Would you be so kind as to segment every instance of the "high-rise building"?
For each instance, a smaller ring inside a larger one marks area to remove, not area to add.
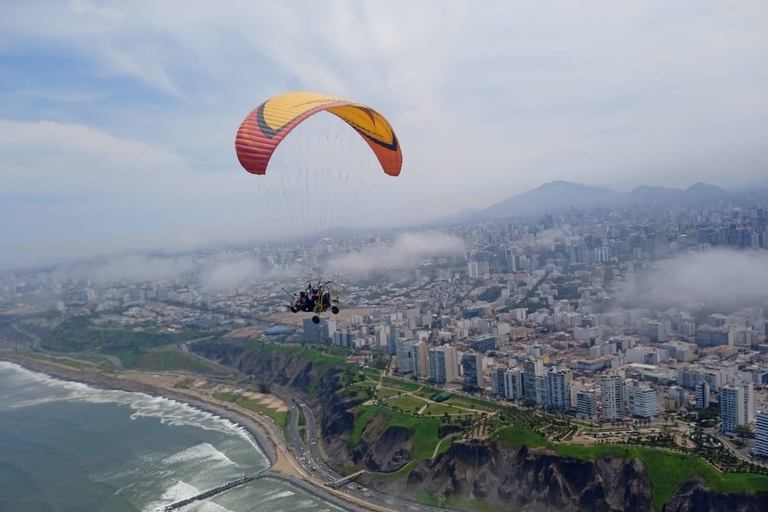
[[[762,457],[768,457],[768,413],[761,411],[757,413],[756,419],[755,438],[755,452]]]
[[[590,419],[596,415],[597,411],[597,403],[596,392],[593,390],[580,390],[577,394],[577,416],[581,418]]]
[[[740,386],[727,385],[720,388],[720,408],[722,421],[721,428],[722,432],[732,432],[738,424],[742,424],[745,416],[744,409],[745,401],[744,392],[744,388]]]
[[[565,410],[571,408],[570,397],[570,392],[569,387],[572,380],[572,375],[569,369],[559,370],[553,366],[548,368],[546,375],[546,390],[545,401],[542,405],[549,407]]]
[[[506,397],[506,384],[504,379],[507,369],[502,367],[497,367],[492,371],[491,375],[491,379],[492,393],[497,396]]]
[[[412,372],[414,368],[412,349],[413,344],[410,340],[400,339],[396,342],[397,372],[397,373],[404,374]]]
[[[468,264],[468,274],[470,278],[485,277],[489,276],[490,270],[489,263],[486,261],[469,261]]]
[[[420,340],[412,344],[411,350],[413,365],[413,375],[421,379],[428,379],[430,375],[428,361],[429,361],[427,344],[424,341]]]
[[[496,341],[494,336],[490,335],[481,335],[470,338],[470,346],[472,350],[479,352],[484,353],[490,350],[496,350]]]
[[[628,406],[630,415],[642,418],[650,418],[658,416],[658,406],[656,390],[646,385],[642,385],[637,381],[633,381],[627,390]]]
[[[744,415],[741,422],[744,424],[752,423],[755,419],[755,405],[754,386],[752,382],[747,382],[742,385],[744,398]]]
[[[462,365],[464,381],[464,389],[471,391],[484,388],[484,382],[482,360],[482,355],[477,353],[466,353],[462,355]]]
[[[535,395],[534,399],[538,405],[542,406],[546,406],[547,402],[547,379],[545,375],[535,376]]]
[[[602,375],[600,381],[602,397],[602,418],[605,420],[620,420],[624,418],[625,412],[625,398],[623,378],[618,375]]]
[[[389,355],[396,355],[396,343],[398,339],[402,336],[402,327],[399,325],[389,325],[387,333],[387,351]]]
[[[428,350],[430,380],[440,384],[452,382],[456,379],[458,370],[458,356],[455,348],[451,346],[443,346],[434,348]]]
[[[509,400],[519,400],[523,399],[522,378],[522,372],[516,368],[504,372],[505,392],[505,397]]]
[[[310,343],[323,343],[332,341],[336,330],[336,323],[334,319],[322,318],[319,324],[315,324],[309,316],[303,320],[303,341]]]
[[[696,385],[694,393],[695,393],[696,409],[703,409],[709,407],[710,399],[710,389],[709,385],[706,381],[702,381],[697,385]]]
[[[536,400],[536,377],[545,375],[544,374],[543,360],[536,358],[538,359],[525,361],[523,365],[523,391],[525,399],[532,399]]]

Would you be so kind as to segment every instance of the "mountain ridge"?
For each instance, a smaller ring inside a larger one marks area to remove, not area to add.
[[[572,208],[579,209],[603,207],[640,206],[658,205],[669,203],[691,205],[699,202],[730,198],[734,193],[713,185],[698,182],[685,189],[640,185],[627,192],[618,192],[608,188],[565,181],[557,180],[542,185],[493,204],[485,208],[474,209],[466,208],[460,212],[440,218],[434,223],[441,223],[476,221],[494,221],[516,216],[536,215],[567,210]]]

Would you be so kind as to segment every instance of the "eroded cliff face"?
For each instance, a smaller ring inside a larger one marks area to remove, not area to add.
[[[697,512],[701,511],[714,512],[759,512],[768,511],[768,493],[740,494],[730,494],[718,493],[705,488],[701,481],[693,481],[683,485],[673,497],[665,503],[662,512]]]
[[[404,427],[389,427],[381,418],[373,417],[356,443],[350,443],[356,417],[350,410],[361,402],[357,399],[349,399],[339,391],[343,386],[337,375],[344,368],[333,367],[320,371],[304,357],[276,351],[248,349],[240,340],[197,343],[193,348],[199,354],[235,368],[264,382],[271,382],[290,389],[304,397],[318,415],[325,454],[331,464],[370,470],[359,481],[406,498],[420,499],[426,493],[443,498],[453,497],[469,502],[480,501],[493,508],[525,512],[556,511],[593,512],[652,512],[652,485],[644,465],[638,460],[627,461],[610,457],[595,461],[585,461],[558,456],[545,450],[522,448],[507,451],[498,443],[475,441],[457,442],[445,453],[433,459],[422,459],[406,479],[377,478],[376,474],[397,471],[410,461],[413,451],[412,433]],[[768,512],[768,493],[744,494],[724,494],[711,491],[700,482],[691,482],[682,486],[664,506],[663,512]]]
[[[302,356],[267,349],[263,350],[247,348],[242,340],[217,340],[194,343],[189,349],[207,358],[237,369],[247,375],[253,375],[257,381],[273,383],[291,390],[302,396],[313,409],[317,415],[326,456],[332,464],[349,466],[354,465],[352,451],[347,448],[348,442],[354,427],[355,415],[349,410],[361,402],[357,399],[348,399],[338,392],[343,386],[337,375],[345,369],[334,366],[320,370],[311,362]],[[367,449],[362,455],[367,456]]]
[[[321,376],[316,371],[312,363],[300,356],[294,356],[282,352],[266,350],[256,350],[247,348],[243,342],[238,340],[215,340],[199,342],[190,346],[191,350],[207,358],[237,369],[247,375],[253,375],[257,381],[274,383],[294,390],[303,394],[309,393],[313,382],[319,380]]]
[[[496,508],[536,512],[544,510],[606,512],[651,512],[651,483],[644,466],[639,461],[608,458],[597,461],[583,461],[561,457],[542,451],[525,448],[506,450],[498,443],[469,441],[455,443],[447,452],[434,459],[422,459],[408,477],[404,488],[399,489],[415,496],[424,492],[443,498],[450,497],[468,501],[477,500]]]

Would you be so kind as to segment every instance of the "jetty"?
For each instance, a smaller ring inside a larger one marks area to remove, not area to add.
[[[210,498],[223,492],[261,478],[266,471],[266,469],[249,476],[245,476],[215,488],[186,499],[171,504],[164,507],[164,512],[171,512],[194,502]]]

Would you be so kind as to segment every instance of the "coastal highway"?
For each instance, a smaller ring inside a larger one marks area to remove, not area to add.
[[[302,465],[317,478],[329,484],[345,478],[328,466],[320,455],[317,446],[319,431],[316,418],[312,409],[295,394],[285,389],[273,385],[271,392],[290,406],[291,410],[291,416],[288,428],[289,441],[292,445]],[[390,509],[406,512],[444,512],[446,509],[419,504],[376,491],[362,486],[352,481],[338,487],[345,492],[365,501],[375,503]],[[305,415],[309,446],[307,447],[300,435],[298,425],[299,407]]]
[[[307,472],[317,481],[331,484],[345,477],[328,466],[320,455],[318,447],[318,439],[320,432],[314,412],[298,395],[272,383],[270,392],[286,403],[290,409],[290,418],[287,430],[288,437],[287,441],[292,445],[297,458]],[[403,512],[445,512],[447,509],[418,504],[370,489],[351,481],[338,487],[341,491],[365,502],[376,504],[391,510],[397,510]],[[305,415],[308,445],[307,447],[299,432],[298,420],[299,416],[299,408]],[[233,368],[215,363],[219,367],[233,373],[242,374]],[[213,362],[195,353],[196,358],[209,363]],[[182,345],[182,351],[188,347]]]
[[[316,418],[311,408],[296,395],[284,389],[273,385],[271,392],[290,406],[291,413],[288,428],[288,440],[293,446],[296,454],[303,466],[317,477],[328,483],[344,478],[327,465],[320,456],[317,447],[317,440],[318,430]],[[308,447],[300,435],[298,426],[299,410],[303,412],[306,422]]]

